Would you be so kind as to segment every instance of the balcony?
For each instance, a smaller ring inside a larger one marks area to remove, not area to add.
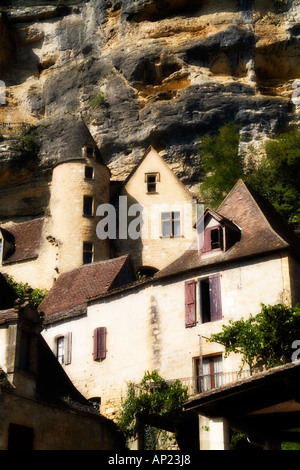
[[[183,386],[187,387],[187,389],[189,396],[193,396],[202,393],[212,390],[221,388],[221,387],[236,383],[250,377],[251,373],[250,370],[238,370],[240,371],[226,372],[221,372],[193,377],[183,378],[178,379]],[[171,384],[174,380],[166,381]]]
[[[192,377],[181,378],[175,379],[168,379],[164,382],[170,385],[176,381],[176,380],[180,382],[183,386],[187,388],[187,392],[190,397],[194,396],[198,394],[206,392],[236,383],[244,380],[253,375],[253,370],[251,375],[250,370],[238,370],[240,371],[226,372],[221,372]],[[149,387],[149,393],[153,392],[155,388],[160,388],[161,384],[160,383],[152,382]],[[139,384],[135,384],[134,388],[135,390],[135,394],[138,395],[141,391]]]

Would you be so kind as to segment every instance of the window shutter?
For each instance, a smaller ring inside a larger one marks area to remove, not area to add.
[[[204,232],[203,241],[203,245],[201,250],[202,252],[206,252],[211,250],[211,233],[210,229],[205,229]]]
[[[93,339],[94,337],[93,348],[93,359],[96,360],[101,360],[106,358],[106,336],[107,332],[106,331],[106,327],[99,327],[94,330],[94,334]]]
[[[196,325],[196,282],[193,280],[189,281],[185,281],[185,326],[187,327],[191,327]]]
[[[221,294],[220,275],[216,275],[209,278],[210,294],[210,299],[211,317],[211,321],[214,321],[222,319],[222,313]]]
[[[72,353],[71,355],[72,349],[72,333],[70,332],[65,335],[64,346],[65,351],[64,352],[64,362],[66,365],[71,363],[71,359]]]

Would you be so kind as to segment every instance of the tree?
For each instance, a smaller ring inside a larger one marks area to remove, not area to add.
[[[226,195],[242,175],[242,166],[239,154],[239,125],[233,122],[229,122],[220,128],[217,135],[210,136],[208,135],[201,138],[202,171],[205,176],[200,189],[203,198],[212,208],[216,208],[222,201]]]
[[[139,393],[135,394],[135,386],[131,381],[128,385],[127,394],[118,418],[118,426],[125,436],[127,440],[135,436],[135,420],[137,414],[149,417],[158,416],[161,422],[172,422],[176,431],[176,423],[179,422],[182,414],[182,405],[188,398],[187,388],[182,385],[178,379],[169,384],[156,372],[152,372],[146,371],[139,387]]]
[[[291,129],[280,134],[273,140],[266,142],[266,156],[258,167],[249,172],[246,176],[246,181],[255,189],[268,199],[273,204],[276,209],[287,221],[287,222],[295,227],[300,227],[300,188],[299,184],[300,178],[300,133],[298,129]]]
[[[203,199],[213,209],[217,208],[237,180],[241,178],[269,201],[290,225],[296,228],[300,227],[300,131],[293,128],[280,133],[272,140],[267,141],[265,148],[266,155],[259,164],[255,164],[255,155],[250,165],[245,166],[239,154],[239,126],[231,122],[221,127],[218,134],[213,136],[205,136],[201,138],[202,168],[200,192]]]
[[[27,283],[17,282],[16,282],[12,276],[8,276],[6,279],[15,292],[18,298],[22,301],[26,298],[28,289],[31,289],[29,285]],[[44,298],[48,292],[46,289],[41,289],[35,288],[34,290],[33,288],[30,296],[30,300],[31,304],[37,307],[41,302]]]
[[[262,304],[261,312],[255,316],[251,316],[245,320],[242,318],[236,321],[230,321],[228,325],[223,325],[221,332],[211,335],[209,340],[224,345],[226,354],[232,353],[238,353],[242,355],[242,362],[248,364],[251,370],[256,367],[265,366],[268,368],[291,362],[293,353],[293,341],[300,339],[300,304],[290,307],[280,304],[273,306]]]

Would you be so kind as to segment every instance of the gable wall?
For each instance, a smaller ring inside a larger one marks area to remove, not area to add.
[[[195,231],[193,228],[196,218],[196,204],[192,197],[172,171],[154,149],[152,149],[138,167],[129,180],[120,195],[128,197],[128,205],[137,204],[143,206],[143,218],[144,224],[142,233],[142,237],[137,240],[130,239],[117,241],[117,253],[131,253],[135,266],[152,266],[158,269],[161,269],[173,261],[189,247],[193,241],[195,236]],[[161,238],[161,212],[169,212],[171,211],[181,211],[181,238]],[[159,172],[160,180],[157,184],[157,194],[147,194],[147,185],[145,181],[145,173]]]

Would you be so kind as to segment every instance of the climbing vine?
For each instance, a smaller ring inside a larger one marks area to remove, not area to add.
[[[182,412],[182,405],[188,398],[187,388],[183,386],[179,380],[169,383],[165,380],[156,372],[152,372],[146,371],[138,388],[138,392],[136,392],[137,387],[131,382],[128,383],[127,390],[127,395],[125,400],[122,405],[118,418],[118,425],[128,441],[135,436],[135,419],[137,414],[141,413],[145,415],[155,415],[176,421],[180,416]],[[153,441],[153,434],[147,426],[146,429],[145,437]]]

